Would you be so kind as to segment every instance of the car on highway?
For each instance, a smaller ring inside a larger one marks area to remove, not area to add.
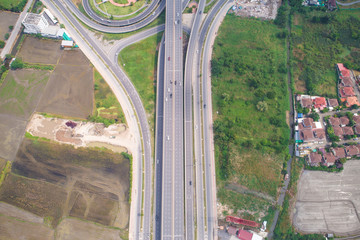
[[[170,57],[168,57],[168,61],[170,61]]]

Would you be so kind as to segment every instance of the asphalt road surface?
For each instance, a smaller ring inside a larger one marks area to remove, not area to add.
[[[202,14],[205,7],[206,0],[200,0],[199,4],[193,23],[186,56],[184,86],[184,98],[185,138],[185,211],[186,217],[185,221],[186,231],[186,239],[191,240],[195,238],[194,229],[196,224],[197,239],[205,239],[205,225],[204,198],[202,148],[201,142],[202,136],[201,126],[200,122],[201,114],[200,107],[201,103],[200,98],[200,88],[199,84],[196,84],[197,77],[195,74],[195,69],[200,66],[193,64],[196,63],[195,59],[199,60],[198,39],[199,31],[202,20]],[[195,225],[194,210],[194,185],[196,190],[196,223]],[[195,154],[195,161],[196,181],[194,181],[194,175],[193,171],[194,167],[193,162],[193,154]],[[194,116],[193,116],[192,105],[194,103]],[[195,148],[193,151],[193,138]],[[194,126],[192,122],[193,117],[194,117]],[[192,84],[194,84],[194,91],[192,88]],[[193,93],[194,95],[194,100],[193,102]]]

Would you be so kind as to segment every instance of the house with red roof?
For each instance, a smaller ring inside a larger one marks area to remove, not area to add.
[[[345,77],[341,78],[339,85],[339,86],[344,87],[353,87],[353,83],[350,77]]]
[[[355,134],[360,135],[360,124],[356,124],[354,128],[354,130]]]
[[[325,152],[323,156],[323,165],[327,166],[327,167],[331,166],[335,164],[336,158],[333,153],[329,152]]]
[[[330,99],[326,100],[328,101],[329,110],[332,111],[334,108],[339,106],[338,100],[336,99]]]
[[[346,116],[342,116],[344,117],[340,117],[340,125],[343,127],[349,124],[350,121],[348,117]]]
[[[311,152],[309,156],[309,164],[312,166],[319,166],[322,162],[322,155],[316,152]]]
[[[334,134],[340,138],[344,137],[343,136],[343,129],[339,126],[333,126]]]
[[[327,107],[326,99],[323,97],[318,97],[313,100],[314,106],[314,108],[321,110],[322,110]]]
[[[346,100],[346,107],[350,107],[354,105],[360,106],[360,104],[357,97],[355,96],[351,96],[353,97],[348,97],[344,100]]]
[[[346,154],[344,148],[338,147],[336,148],[332,148],[331,150],[334,155],[337,158],[335,159],[345,158],[346,156]]]
[[[348,158],[355,157],[353,156],[358,156],[360,155],[360,151],[357,145],[349,145],[351,146],[346,146],[345,149],[346,154]]]
[[[352,97],[350,96],[355,96],[355,95],[353,87],[340,87],[339,90],[339,95],[341,98]]]
[[[329,123],[333,126],[339,126],[341,123],[339,118],[336,118],[332,116],[329,118]]]
[[[360,116],[358,115],[354,115],[353,117],[353,121],[358,124],[360,123]]]
[[[301,106],[304,108],[306,108],[311,109],[312,107],[312,103],[313,103],[311,98],[309,97],[302,97],[300,101]]]
[[[338,74],[340,78],[345,77],[350,77],[350,71],[341,63],[339,63],[336,65],[337,67]]]
[[[342,127],[344,136],[346,136],[350,135],[350,136],[354,135],[354,132],[352,128],[353,127],[347,126],[346,127]]]
[[[313,131],[314,133],[315,138],[321,139],[322,140],[326,138],[326,134],[324,129],[320,128],[322,129],[316,129]]]

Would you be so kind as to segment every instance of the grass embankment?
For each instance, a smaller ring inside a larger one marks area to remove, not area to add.
[[[27,2],[27,0],[0,0],[0,10],[8,10],[14,12],[21,12],[25,6]]]
[[[136,88],[140,96],[147,114],[148,120],[150,123],[150,129],[153,141],[154,137],[155,108],[156,98],[156,85],[157,63],[158,51],[157,47],[161,40],[162,33],[158,33],[146,39],[125,48],[119,54],[119,63],[124,69]]]
[[[247,195],[235,192],[226,188],[227,183],[234,183],[238,185],[270,196],[275,199],[277,195],[277,190],[281,182],[280,172],[284,161],[288,160],[288,149],[289,129],[286,123],[286,112],[289,107],[286,76],[286,61],[285,40],[276,36],[282,31],[274,24],[256,19],[239,18],[233,15],[227,15],[218,32],[218,36],[214,45],[214,50],[212,62],[212,79],[215,151],[217,174],[218,195],[220,202],[228,205],[235,210],[241,210],[253,214],[253,219],[262,216],[260,212],[266,213],[271,203],[253,195]],[[269,213],[275,212],[270,208]]]
[[[11,173],[11,163],[10,161],[6,161],[0,158],[0,164],[2,171],[0,173],[0,188],[6,176],[10,171]]]
[[[118,19],[116,20],[132,18],[137,15],[143,11],[146,7],[139,11],[138,12],[134,13],[135,11],[136,11],[143,6],[146,2],[145,0],[139,0],[131,5],[131,6],[120,7],[116,6],[109,2],[102,3],[98,6],[102,11],[106,12],[111,15],[114,16],[118,15],[118,16],[131,14],[131,12],[135,14],[125,17],[118,18],[114,17],[110,19]],[[104,14],[96,8],[92,0],[89,0],[90,4],[93,10],[99,15],[104,17],[109,18],[108,16]]]
[[[350,69],[360,69],[360,10],[347,11],[343,10],[332,12],[321,11],[317,8],[303,8],[295,12],[292,17],[292,26],[291,39],[293,60],[292,65],[294,76],[296,92],[333,97],[337,97],[336,86],[337,77],[335,67],[335,63],[344,63]]]
[[[93,116],[89,118],[91,121],[97,122],[101,122],[108,126],[115,123],[126,123],[125,117],[121,107],[116,97],[101,75],[94,68],[94,79],[95,103]]]

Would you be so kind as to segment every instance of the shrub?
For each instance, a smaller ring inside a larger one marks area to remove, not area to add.
[[[5,44],[5,42],[1,40],[0,41],[0,48],[4,48]]]
[[[11,25],[9,27],[9,31],[12,31],[14,27]]]
[[[5,40],[9,40],[8,39],[10,35],[11,34],[7,33],[4,35]]]
[[[24,64],[20,58],[16,58],[11,64],[11,69],[14,70],[24,68]]]
[[[259,101],[256,106],[258,110],[262,112],[266,112],[268,109],[268,104],[264,101]]]

